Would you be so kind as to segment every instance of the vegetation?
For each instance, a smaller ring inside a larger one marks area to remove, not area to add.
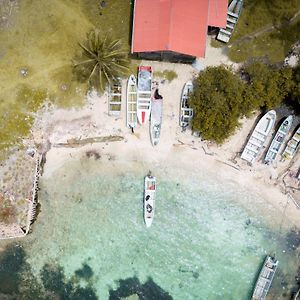
[[[178,76],[176,72],[172,70],[164,70],[163,72],[157,71],[158,72],[154,72],[154,76],[157,77],[165,79],[169,81],[170,82],[177,78]]]
[[[300,105],[300,63],[293,71],[293,75],[292,77],[293,85],[291,89],[291,100],[293,100],[296,104]]]
[[[88,80],[90,86],[99,89],[102,93],[106,86],[110,83],[117,80],[117,78],[127,74],[129,69],[128,51],[123,48],[120,39],[112,40],[107,33],[103,38],[98,30],[93,30],[88,34],[88,38],[86,44],[79,44],[83,51],[82,54],[81,61],[74,65],[76,71],[79,76],[79,79]]]
[[[270,109],[279,106],[288,94],[291,89],[292,85],[292,68],[282,68],[278,70],[271,66],[257,62],[256,62],[242,69],[243,74],[246,79],[248,83],[247,88],[247,99],[244,100],[248,102],[247,106],[251,109],[257,109],[261,108]]]
[[[209,67],[204,72],[200,73],[196,81],[194,92],[191,98],[191,104],[194,110],[194,117],[192,123],[192,129],[195,131],[199,131],[204,139],[212,140],[218,143],[222,143],[229,135],[233,133],[238,124],[238,120],[241,115],[241,110],[243,110],[243,97],[244,85],[237,75],[233,74],[230,70],[222,66],[220,67]]]
[[[254,57],[266,58],[270,63],[274,63],[283,61],[292,45],[299,40],[300,36],[299,25],[300,27],[300,15],[296,16],[300,9],[300,0],[285,0],[287,1],[277,0],[272,1],[266,0],[245,0],[240,18],[238,22],[229,44],[229,55],[230,59],[236,62],[242,62]]]
[[[280,106],[285,99],[292,93],[296,99],[299,91],[299,70],[298,68],[293,72],[291,68],[274,69],[276,68],[256,62],[241,69],[241,74],[235,74],[229,69],[222,66],[218,67],[211,67],[200,73],[196,79],[194,92],[191,98],[191,104],[194,110],[194,117],[192,123],[192,129],[200,133],[203,138],[221,143],[233,133],[239,124],[239,118],[247,115],[254,110],[261,109],[266,110]]]
[[[6,157],[8,147],[13,145],[20,146],[23,138],[27,136],[34,120],[34,115],[30,109],[30,105],[25,105],[27,93],[29,98],[41,97],[40,91],[48,95],[40,102],[35,104],[40,107],[46,98],[61,107],[71,107],[83,105],[87,84],[75,81],[71,60],[79,51],[77,42],[83,40],[90,28],[99,28],[101,32],[110,34],[123,41],[126,46],[130,44],[131,17],[132,1],[126,0],[105,1],[106,6],[100,5],[103,1],[75,0],[54,0],[50,1],[44,0],[25,0],[18,3],[18,9],[12,12],[9,22],[10,27],[3,30],[0,23],[0,88],[1,92],[0,99],[0,161]],[[19,71],[23,68],[29,69],[27,76],[22,76]],[[32,92],[37,96],[31,96]]]

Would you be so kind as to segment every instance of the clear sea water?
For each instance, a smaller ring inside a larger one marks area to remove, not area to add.
[[[167,168],[163,164],[151,168],[158,181],[155,218],[152,227],[147,229],[143,222],[142,206],[143,192],[143,177],[152,166],[135,162],[122,163],[115,161],[105,162],[91,158],[83,158],[69,162],[47,178],[42,178],[40,195],[41,211],[33,228],[33,232],[25,241],[21,241],[26,269],[22,278],[27,276],[35,285],[37,295],[42,293],[38,287],[44,285],[50,295],[50,299],[121,299],[133,295],[130,299],[250,299],[256,277],[266,254],[275,254],[280,261],[280,265],[271,289],[269,299],[290,299],[283,296],[288,294],[299,264],[297,251],[293,246],[293,235],[281,226],[282,220],[276,211],[266,205],[259,195],[243,189],[231,181],[215,180],[218,174],[205,171],[187,171]],[[18,290],[22,290],[21,282]]]

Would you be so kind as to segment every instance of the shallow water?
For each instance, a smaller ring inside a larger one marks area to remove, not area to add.
[[[83,287],[92,287],[99,299],[119,299],[116,295],[128,296],[137,292],[144,299],[249,299],[258,271],[267,253],[276,254],[281,263],[270,293],[270,299],[286,299],[282,296],[290,287],[286,282],[294,283],[294,278],[298,261],[297,254],[288,244],[285,231],[276,223],[268,222],[275,217],[273,210],[269,215],[259,215],[257,208],[265,204],[261,201],[258,207],[254,200],[258,196],[240,188],[232,182],[215,182],[215,173],[197,172],[189,174],[183,170],[177,171],[162,166],[152,169],[158,180],[158,188],[154,223],[150,229],[145,228],[142,213],[143,177],[149,168],[145,164],[96,161],[93,158],[70,162],[57,171],[49,178],[42,180],[42,188],[40,198],[42,209],[33,232],[23,244],[32,273],[38,278],[46,264],[62,267],[66,281],[74,282]],[[243,207],[248,203],[248,211]],[[60,294],[60,288],[55,291]],[[248,202],[252,198],[253,204]]]

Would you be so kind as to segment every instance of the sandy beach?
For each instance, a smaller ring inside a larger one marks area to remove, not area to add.
[[[44,173],[44,179],[50,175],[67,161],[73,159],[79,159],[89,151],[98,153],[101,159],[118,161],[137,161],[150,163],[157,165],[163,162],[168,164],[172,167],[191,169],[208,170],[216,172],[219,179],[230,180],[259,194],[267,201],[270,206],[278,211],[276,218],[281,216],[294,226],[300,228],[300,210],[287,192],[282,181],[282,176],[288,167],[286,163],[279,163],[275,166],[267,166],[258,161],[252,167],[239,158],[239,153],[243,148],[245,142],[255,123],[256,115],[249,119],[241,120],[241,127],[232,137],[221,146],[204,141],[192,135],[191,131],[182,132],[178,124],[179,104],[182,87],[187,80],[192,79],[195,70],[190,66],[166,63],[150,62],[142,62],[141,64],[150,64],[155,71],[173,70],[178,74],[178,78],[169,83],[167,81],[159,85],[160,93],[164,96],[163,117],[163,122],[160,142],[156,148],[151,146],[149,134],[149,123],[134,129],[134,135],[125,125],[126,81],[123,82],[122,114],[117,118],[108,116],[107,109],[107,95],[98,96],[96,92],[90,93],[87,97],[87,105],[83,109],[70,111],[58,110],[48,113],[38,122],[34,130],[36,142],[48,139],[52,146],[48,153]],[[61,147],[57,144],[64,143],[73,138],[80,139],[106,136],[120,136],[125,138],[121,141],[89,144],[79,147],[72,148],[68,147]],[[291,178],[296,187],[297,181]],[[297,192],[293,197],[297,198]],[[157,77],[153,79],[159,81]]]
[[[25,141],[27,145],[39,145],[46,149],[51,145],[50,149],[47,153],[43,177],[46,178],[67,161],[75,158],[79,159],[88,152],[97,154],[101,159],[127,161],[135,161],[151,163],[158,165],[163,161],[173,167],[214,171],[220,179],[232,180],[242,186],[259,193],[270,205],[278,211],[278,216],[299,229],[300,219],[298,181],[294,178],[300,164],[294,159],[292,164],[279,162],[271,166],[265,165],[258,161],[252,167],[238,157],[248,137],[252,130],[258,115],[254,114],[252,118],[241,120],[241,126],[233,136],[221,146],[205,141],[195,136],[188,130],[183,133],[179,125],[179,106],[182,89],[185,82],[192,79],[198,72],[190,65],[159,62],[140,61],[140,64],[151,65],[155,73],[167,70],[175,71],[179,77],[170,82],[161,78],[154,77],[154,81],[159,82],[159,89],[164,98],[163,111],[163,120],[161,136],[158,146],[152,147],[149,134],[149,123],[143,126],[138,125],[134,130],[134,135],[126,125],[126,80],[123,80],[122,109],[120,117],[113,117],[108,115],[107,93],[100,96],[94,91],[89,93],[86,97],[86,105],[79,109],[64,110],[52,107],[44,109],[39,113],[32,131],[31,140]],[[235,68],[238,66],[232,64],[220,48],[211,48],[209,38],[207,44],[207,58],[202,62],[204,67],[215,65],[226,64]],[[105,142],[90,143],[77,147],[62,146],[72,139],[83,140],[88,138],[109,139]],[[109,142],[111,136],[116,136],[120,141]],[[3,232],[8,229],[1,226]]]

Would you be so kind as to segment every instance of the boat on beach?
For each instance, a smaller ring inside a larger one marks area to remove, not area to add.
[[[264,145],[275,123],[276,117],[276,113],[274,110],[270,110],[272,111],[267,112],[259,121],[253,131],[241,155],[241,158],[251,163],[255,161]]]
[[[252,300],[264,300],[269,290],[277,268],[279,262],[274,257],[268,256],[267,256],[265,260],[257,280],[256,283],[254,291],[252,296]]]
[[[121,111],[121,106],[122,88],[122,84],[121,79],[118,79],[108,86],[108,103],[109,107],[108,109],[109,115],[115,116],[119,116]]]
[[[282,156],[285,159],[289,159],[293,158],[299,148],[300,142],[300,127],[298,127],[298,128],[292,137],[288,142],[287,145],[284,150]]]
[[[138,80],[137,101],[137,116],[138,120],[141,125],[146,123],[150,116],[151,108],[151,104],[152,82],[152,70],[151,66],[139,66],[138,71]]]
[[[293,120],[293,116],[291,115],[290,115],[282,122],[279,128],[276,133],[275,137],[273,139],[267,152],[265,157],[264,162],[268,164],[272,163],[275,159],[281,148],[288,134],[292,124]]]
[[[190,106],[189,103],[189,99],[190,95],[193,91],[193,84],[191,81],[187,81],[189,82],[186,82],[183,88],[181,98],[180,105],[179,124],[183,129],[189,126],[190,124],[190,122],[193,117],[193,110]]]
[[[130,75],[127,85],[127,101],[126,114],[127,112],[126,119],[126,126],[130,128],[132,128],[136,127],[137,123],[137,84],[136,79],[134,75]]]
[[[158,89],[156,89],[152,101],[151,107],[150,128],[150,136],[152,145],[155,146],[158,144],[160,138],[162,119],[163,98],[158,92]]]
[[[156,178],[149,172],[147,176],[145,176],[144,185],[144,219],[146,226],[146,227],[150,227],[152,223],[154,217],[155,203],[156,183]]]

